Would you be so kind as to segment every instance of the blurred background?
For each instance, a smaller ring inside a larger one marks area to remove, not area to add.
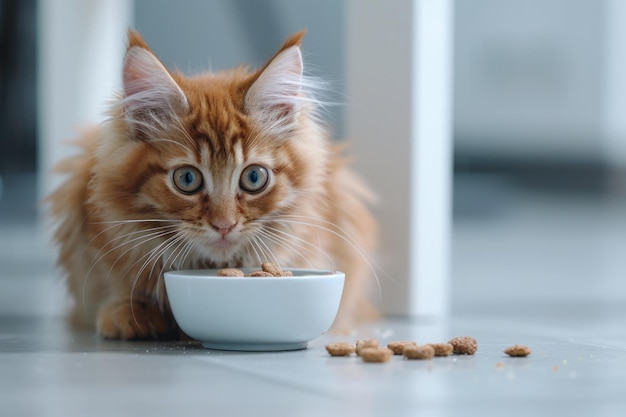
[[[474,0],[453,2],[453,153],[452,312],[489,312],[493,306],[535,306],[532,314],[586,312],[589,318],[626,300],[626,23],[626,2],[615,0]],[[182,0],[177,2],[162,0],[110,1],[107,10],[96,9],[92,1],[0,0],[0,267],[0,314],[28,314],[58,311],[64,289],[54,278],[54,252],[41,237],[38,202],[48,178],[46,156],[51,152],[41,140],[43,115],[39,113],[38,84],[45,76],[38,66],[50,51],[42,50],[41,13],[62,4],[77,6],[60,12],[79,20],[84,16],[117,19],[121,28],[131,25],[139,30],[166,65],[189,73],[227,68],[244,63],[257,66],[273,53],[287,35],[301,28],[309,29],[304,48],[309,70],[332,83],[332,101],[351,102],[346,95],[345,0],[292,1],[284,0]],[[101,121],[101,102],[81,114],[58,129],[71,139],[77,126]],[[338,141],[345,134],[345,107],[335,105],[327,115]],[[116,45],[112,55],[121,62],[125,37],[122,28],[108,44]],[[79,62],[64,62],[67,82],[85,83],[72,78],[72,69]],[[85,27],[85,37],[105,35],[91,27]],[[81,100],[71,88],[63,100]],[[101,85],[85,85],[85,89],[109,87],[109,79]],[[56,85],[59,98],[67,86]]]

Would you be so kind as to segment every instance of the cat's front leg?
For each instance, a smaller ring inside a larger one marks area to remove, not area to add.
[[[157,303],[144,300],[124,298],[126,299],[113,299],[104,304],[100,310],[97,320],[97,329],[104,338],[129,340],[134,339],[170,339],[179,336],[179,330],[171,314],[162,312]]]

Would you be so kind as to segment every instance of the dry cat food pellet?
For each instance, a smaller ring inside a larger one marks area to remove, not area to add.
[[[269,262],[264,262],[266,263],[262,263],[261,267],[263,271],[267,272],[276,277],[283,276],[283,272],[278,266],[274,264]]]
[[[255,271],[247,275],[249,277],[273,277],[275,276],[270,273],[265,271]]]
[[[266,262],[261,265],[261,269],[253,272],[247,275],[244,274],[242,270],[235,268],[229,268],[221,269],[217,271],[217,276],[226,277],[245,277],[243,276],[252,277],[292,277],[293,275],[292,271],[282,271],[279,267],[272,263]]]
[[[386,346],[391,350],[392,350],[395,355],[402,355],[403,351],[406,346],[413,346],[417,345],[417,343],[413,341],[394,341],[396,342],[391,342]]]
[[[254,277],[266,277],[270,276],[277,277],[284,277],[293,276],[293,273],[290,271],[283,271],[281,268],[274,264],[269,262],[266,262],[261,264],[261,270],[253,272],[247,276]]]
[[[438,343],[436,344],[429,344],[434,350],[434,356],[440,357],[444,356],[448,356],[452,354],[454,350],[454,346],[449,343]]]
[[[244,277],[244,273],[240,270],[235,268],[227,268],[225,269],[221,269],[217,271],[217,276],[224,277]]]
[[[378,348],[379,346],[379,341],[376,339],[364,339],[360,340],[357,340],[356,344],[355,351],[357,355],[360,355],[361,350],[367,348]]]
[[[362,358],[363,362],[378,362],[376,363],[386,362],[390,359],[393,354],[393,351],[387,348],[371,347],[367,347],[361,349],[359,353],[360,357]]]
[[[460,337],[456,337],[447,342],[453,346],[453,353],[457,354],[468,355],[473,355],[477,350],[477,343],[475,339],[471,337],[467,336]]]
[[[432,359],[435,354],[435,349],[430,345],[422,345],[420,346],[416,345],[414,346],[406,346],[403,351],[403,355],[408,359]]]
[[[531,354],[532,350],[528,347],[523,345],[515,345],[509,347],[504,350],[505,351],[503,352],[512,357],[525,357]]]
[[[340,342],[338,343],[326,344],[326,349],[331,356],[349,356],[355,352],[355,347],[353,344],[345,342]]]

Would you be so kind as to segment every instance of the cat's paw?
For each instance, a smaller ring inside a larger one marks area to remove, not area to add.
[[[157,305],[143,301],[126,299],[113,301],[103,306],[98,317],[97,325],[99,333],[104,337],[110,339],[122,339],[126,340],[135,339],[166,339],[178,336],[178,329],[173,319],[164,315]]]

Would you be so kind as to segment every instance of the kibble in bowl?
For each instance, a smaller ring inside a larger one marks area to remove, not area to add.
[[[267,351],[305,349],[308,342],[318,337],[329,329],[337,314],[343,290],[345,273],[327,270],[291,269],[282,271],[287,277],[265,276],[253,277],[245,276],[263,268],[242,268],[243,277],[229,271],[229,276],[218,276],[218,270],[190,270],[170,271],[165,273],[165,286],[174,317],[183,331],[191,337],[200,341],[206,348],[226,350]]]
[[[289,277],[293,276],[293,272],[290,270],[283,270],[278,266],[274,264],[269,262],[261,263],[261,268],[247,273],[242,269],[234,268],[226,268],[217,270],[217,275],[224,277]]]

